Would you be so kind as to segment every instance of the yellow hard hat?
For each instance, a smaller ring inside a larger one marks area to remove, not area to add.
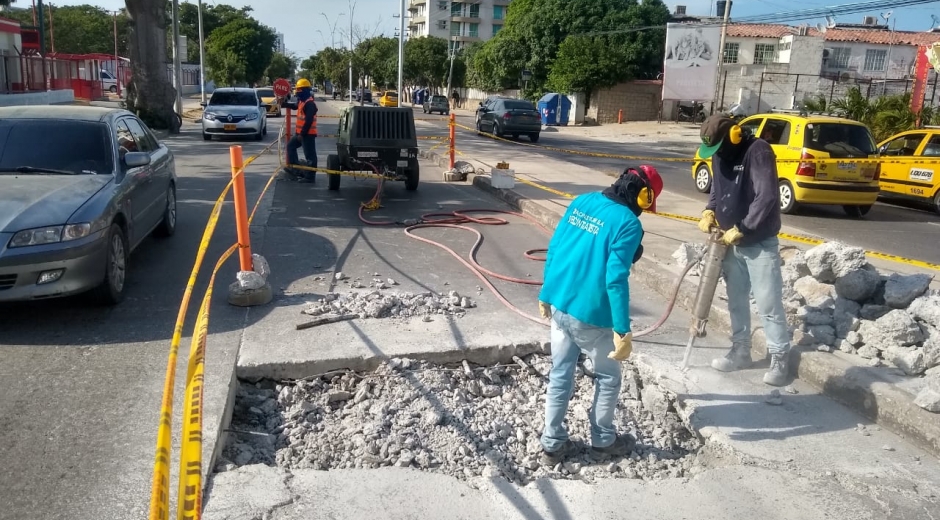
[[[302,78],[296,82],[295,88],[311,88],[312,86],[309,80],[305,79],[306,78]]]

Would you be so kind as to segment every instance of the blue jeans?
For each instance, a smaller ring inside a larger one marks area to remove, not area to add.
[[[287,144],[287,155],[289,165],[305,165],[299,162],[297,150],[302,147],[304,154],[306,165],[315,168],[318,166],[318,162],[316,148],[316,135],[310,135],[300,136],[295,134],[291,138]],[[313,178],[316,174],[312,171],[302,170],[300,172],[304,177]]]
[[[732,331],[732,343],[751,346],[751,315],[750,296],[752,291],[763,326],[769,354],[786,354],[790,348],[790,336],[783,302],[782,287],[781,258],[779,252],[779,240],[775,237],[771,237],[756,244],[744,246],[734,246],[729,249],[722,265],[727,287],[728,302]]]
[[[612,445],[617,438],[613,422],[621,387],[621,363],[606,356],[614,350],[612,329],[593,326],[582,322],[552,307],[553,314],[551,325],[551,351],[552,363],[546,395],[545,426],[541,439],[542,448],[550,452],[559,450],[570,437],[563,424],[570,400],[574,392],[575,373],[579,355],[582,351],[592,360],[595,374],[595,388],[593,405],[589,413],[592,447],[606,447]]]

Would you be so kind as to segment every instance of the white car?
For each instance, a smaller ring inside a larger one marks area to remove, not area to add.
[[[249,88],[218,88],[213,93],[208,102],[202,104],[204,111],[201,123],[204,140],[211,140],[213,135],[220,136],[251,136],[256,140],[260,140],[267,134],[266,114],[268,106],[262,102],[255,89]]]

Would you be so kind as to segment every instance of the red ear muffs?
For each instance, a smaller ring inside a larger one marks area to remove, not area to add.
[[[637,200],[638,205],[644,210],[649,209],[653,204],[655,197],[653,190],[650,185],[650,179],[642,169],[643,168],[637,169],[632,167],[627,169],[641,179],[643,186],[638,193]]]

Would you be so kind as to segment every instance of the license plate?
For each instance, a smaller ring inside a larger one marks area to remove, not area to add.
[[[844,171],[854,171],[856,168],[856,164],[851,162],[839,161],[837,164],[837,169]]]
[[[224,131],[235,131],[237,127],[236,126],[235,124],[224,124]]]

